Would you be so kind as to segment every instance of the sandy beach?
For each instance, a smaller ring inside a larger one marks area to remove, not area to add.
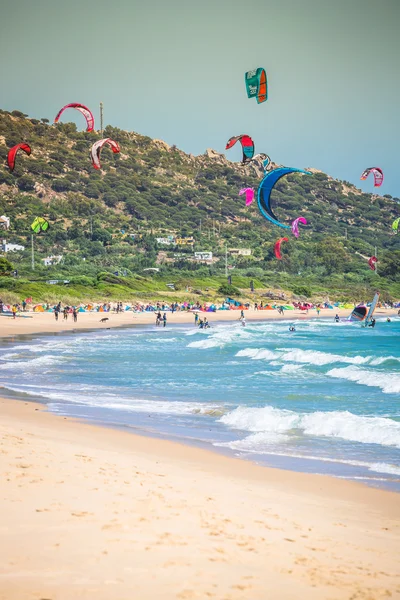
[[[118,314],[114,312],[108,313],[89,312],[85,313],[79,313],[77,323],[73,323],[72,314],[66,321],[61,314],[57,322],[52,313],[37,313],[31,312],[23,313],[14,320],[12,317],[0,316],[0,337],[5,337],[17,335],[25,335],[41,333],[53,333],[67,331],[74,331],[98,329],[105,329],[124,326],[151,325],[155,324],[155,312],[133,313],[129,311]],[[315,310],[311,310],[307,313],[299,310],[285,311],[282,316],[275,310],[245,310],[246,320],[303,320],[313,318],[329,318],[333,319],[336,313],[342,318],[346,318],[351,313],[351,309],[322,309],[318,317]],[[220,311],[215,312],[199,313],[202,318],[206,316],[210,324],[214,322],[220,322],[239,321],[240,311],[236,310]],[[183,312],[167,313],[167,328],[177,324],[194,323],[194,312]],[[375,311],[375,317],[397,316],[398,309],[388,309],[380,308]],[[101,322],[106,317],[107,321]]]
[[[0,599],[5,600],[43,599],[62,600],[80,598],[101,600],[217,598],[229,600],[288,599],[301,598],[338,600],[400,598],[400,504],[398,495],[327,477],[262,468],[247,462],[214,454],[204,450],[79,423],[46,413],[40,404],[0,400],[1,450],[0,457],[2,485],[0,520]]]

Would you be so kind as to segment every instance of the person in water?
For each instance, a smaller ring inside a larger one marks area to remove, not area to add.
[[[334,318],[334,319],[337,324],[340,320],[339,316],[337,313]]]
[[[387,322],[391,322],[391,320],[388,316],[387,321]]]
[[[372,318],[370,324],[369,322],[368,326],[374,328],[375,326],[376,321],[374,320],[376,319]]]
[[[291,332],[295,332],[296,330],[294,325],[290,325],[292,326],[289,326],[289,331]]]
[[[246,325],[246,321],[244,315],[242,319],[241,318],[241,323],[244,328]]]

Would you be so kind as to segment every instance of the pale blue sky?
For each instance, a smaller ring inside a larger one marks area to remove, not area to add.
[[[66,103],[77,101],[89,105],[97,118],[100,99],[104,102],[106,123],[164,140],[194,154],[200,154],[209,146],[223,153],[228,137],[247,132],[255,140],[257,152],[266,152],[278,163],[299,168],[315,167],[339,178],[351,181],[364,190],[373,192],[373,181],[360,182],[359,177],[365,167],[379,166],[384,170],[385,180],[380,192],[400,196],[399,157],[400,123],[400,66],[400,0],[167,0],[0,0],[0,107],[7,110],[19,109],[33,117],[53,119],[59,108]],[[243,72],[259,66],[265,67],[269,80],[269,100],[261,106],[246,97]],[[233,160],[240,158],[236,147],[226,155]]]

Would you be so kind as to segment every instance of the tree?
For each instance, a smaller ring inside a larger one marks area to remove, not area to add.
[[[381,276],[388,277],[392,279],[396,279],[400,278],[400,250],[396,250],[394,251],[385,253],[382,259],[378,264],[378,271]]]
[[[0,276],[5,276],[10,275],[10,274],[14,269],[14,268],[13,264],[4,257],[0,257]]]

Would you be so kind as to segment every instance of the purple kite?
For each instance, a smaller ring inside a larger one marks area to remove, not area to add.
[[[297,238],[299,237],[299,226],[298,228],[299,223],[301,223],[305,225],[307,224],[307,220],[303,217],[298,217],[292,222],[292,226],[291,227],[293,235]]]
[[[242,188],[239,193],[239,195],[246,194],[246,200],[245,205],[248,206],[254,201],[254,189],[250,188]]]

